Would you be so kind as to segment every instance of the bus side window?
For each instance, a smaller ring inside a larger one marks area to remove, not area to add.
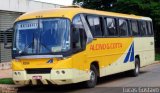
[[[72,30],[73,28],[72,35],[72,41],[73,43],[72,42],[73,48],[74,49],[79,50],[85,48],[86,41],[86,37],[85,30],[80,17],[78,14],[76,17],[74,17],[72,24]]]
[[[118,36],[118,31],[117,33],[115,20],[114,18],[107,18],[105,19],[106,21],[106,27],[108,35],[109,36]]]
[[[141,35],[144,36],[148,35],[147,34],[147,25],[145,21],[139,21],[139,30],[141,31]]]
[[[153,24],[154,23],[150,22],[151,28],[152,32],[151,30],[152,34],[153,35],[154,35],[154,31]]]
[[[139,36],[140,35],[140,31],[138,30],[138,26],[137,21],[133,20],[130,21],[130,26],[132,33],[133,36]]]
[[[97,16],[89,16],[91,15],[87,16],[87,20],[89,24],[91,31],[91,32],[94,38],[95,37],[101,37],[102,35],[101,26],[100,22],[100,18]]]
[[[128,34],[129,28],[128,30],[128,25],[127,20],[123,19],[119,19],[118,21],[118,25],[119,35],[122,36],[127,36]]]
[[[151,22],[147,22],[148,31],[148,35],[151,36],[153,35],[152,26]]]

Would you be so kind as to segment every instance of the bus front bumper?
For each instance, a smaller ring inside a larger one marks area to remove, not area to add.
[[[45,73],[41,74],[27,74],[26,71],[13,71],[13,81],[16,83],[14,84],[25,85],[31,84],[32,85],[47,84],[61,85],[66,84],[76,83],[79,82],[84,81],[84,78],[78,76],[80,75],[78,74],[82,73],[78,70],[72,69],[59,69],[57,70],[51,70],[51,73],[43,74]]]

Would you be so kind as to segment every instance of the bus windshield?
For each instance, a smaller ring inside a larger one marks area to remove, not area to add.
[[[20,54],[42,54],[60,52],[65,52],[69,50],[70,48],[70,22],[68,19],[60,18],[51,18],[49,19],[37,19],[29,20],[25,21],[17,22],[15,26],[15,37],[14,41],[15,43],[13,49],[13,51],[17,51]]]

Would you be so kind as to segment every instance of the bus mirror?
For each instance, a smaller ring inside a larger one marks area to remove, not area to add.
[[[12,45],[10,44],[8,44],[8,39],[7,34],[10,33],[12,34],[13,32],[13,28],[9,28],[11,29],[6,29],[8,30],[4,31],[4,48],[9,49],[11,49]]]

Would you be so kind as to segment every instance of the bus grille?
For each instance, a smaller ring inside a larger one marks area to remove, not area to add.
[[[51,72],[51,68],[36,68],[32,69],[26,69],[27,74],[49,74]]]

